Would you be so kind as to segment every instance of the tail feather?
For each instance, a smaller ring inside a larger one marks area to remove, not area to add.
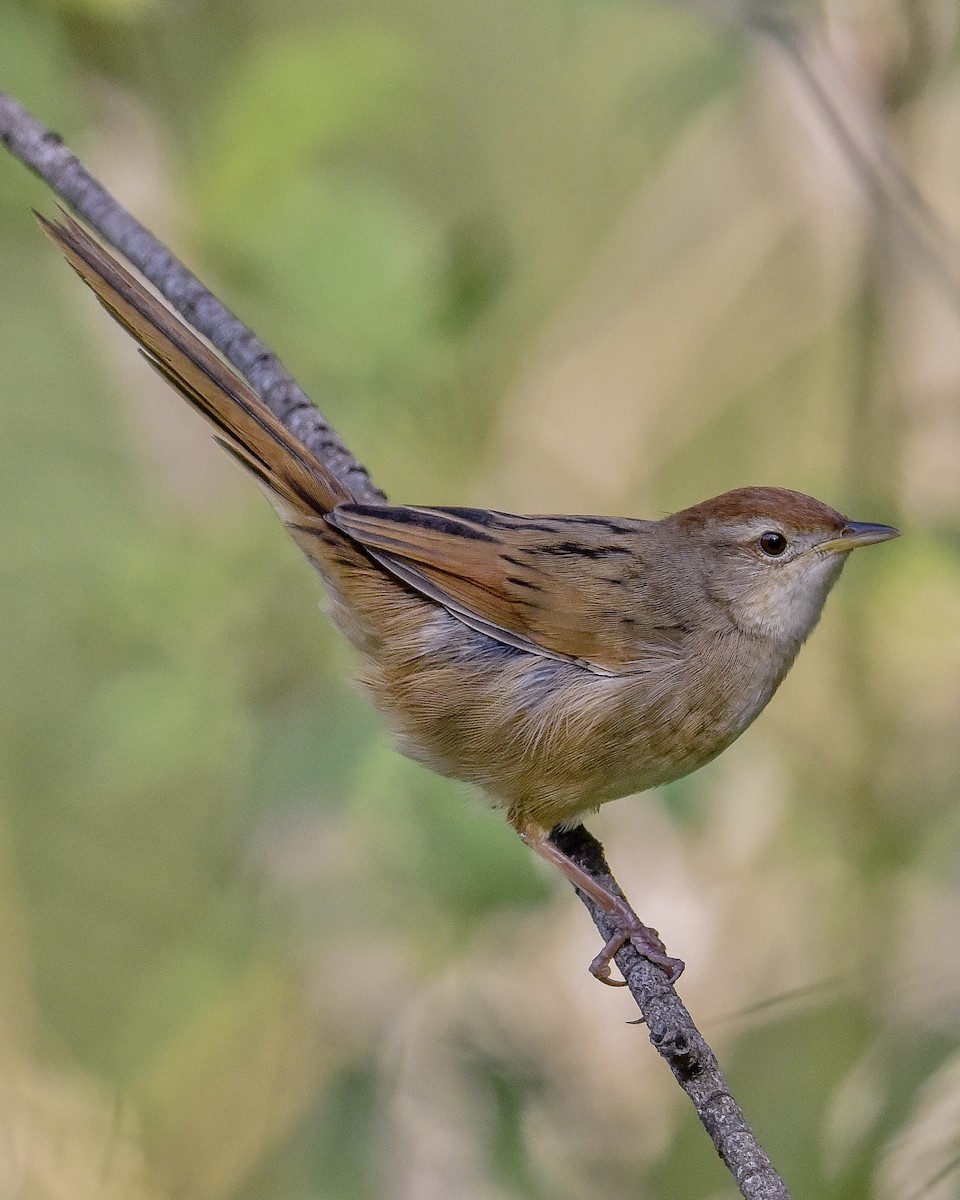
[[[65,213],[63,223],[55,224],[36,214],[41,227],[114,319],[139,343],[146,358],[217,430],[217,440],[257,478],[282,517],[289,520],[294,514],[324,514],[340,503],[356,499],[347,487],[282,425],[247,384],[174,313]]]

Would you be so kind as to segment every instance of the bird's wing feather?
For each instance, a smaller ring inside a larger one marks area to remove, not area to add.
[[[523,517],[485,510],[348,504],[338,506],[327,518],[398,577],[435,600],[472,627],[516,648],[571,661],[599,674],[626,674],[648,669],[651,663],[676,653],[669,629],[657,632],[644,604],[645,588],[636,532],[647,523],[600,517]]]

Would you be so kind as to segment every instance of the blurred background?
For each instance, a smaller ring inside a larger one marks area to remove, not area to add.
[[[855,557],[792,674],[759,723],[714,765],[668,789],[611,805],[590,822],[635,906],[689,965],[679,988],[728,1070],[734,1091],[798,1200],[945,1200],[960,1196],[960,319],[954,239],[960,238],[960,79],[956,6],[948,0],[832,0],[778,10],[612,0],[461,4],[445,0],[0,0],[0,83],[40,116],[279,353],[393,499],[654,516],[740,484],[778,484],[809,492],[860,519],[898,523],[904,539]],[[718,1200],[736,1194],[681,1094],[637,1027],[629,996],[599,987],[585,971],[598,942],[581,906],[470,793],[399,758],[349,683],[350,656],[319,610],[319,587],[255,489],[214,446],[204,425],[152,374],[36,231],[28,206],[53,212],[52,196],[7,155],[0,159],[0,1195],[105,1200],[542,1200]],[[938,217],[897,181],[894,153]],[[827,119],[797,55],[834,106]],[[796,25],[758,30],[775,13]]]

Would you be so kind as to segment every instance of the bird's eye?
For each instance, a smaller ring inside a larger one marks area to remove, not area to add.
[[[778,557],[783,554],[787,547],[787,540],[783,534],[777,531],[767,531],[760,535],[759,541],[759,545],[764,554],[771,557]]]

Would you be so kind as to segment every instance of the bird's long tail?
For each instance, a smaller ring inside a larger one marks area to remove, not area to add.
[[[77,223],[64,213],[63,223],[53,223],[36,214],[41,227],[110,314],[138,341],[147,360],[215,427],[217,439],[258,479],[278,513],[288,524],[323,515],[342,502],[356,499],[347,487],[280,423],[244,380]]]

